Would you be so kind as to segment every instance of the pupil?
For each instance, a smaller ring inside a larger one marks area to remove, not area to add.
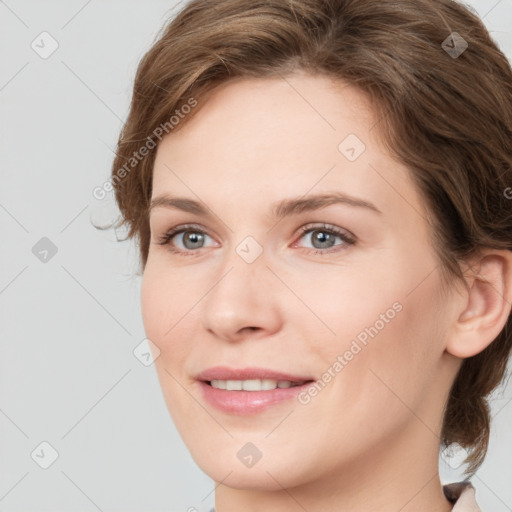
[[[185,240],[186,241],[188,241],[192,243],[193,247],[187,247],[190,248],[197,248],[196,245],[200,244],[201,240],[202,242],[202,235],[197,233],[186,233]]]
[[[332,237],[331,236],[330,234],[323,231],[316,231],[316,235],[313,239],[321,243],[326,243],[328,244],[321,247],[329,247],[333,246],[328,243]]]

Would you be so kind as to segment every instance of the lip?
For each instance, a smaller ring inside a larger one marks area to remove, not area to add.
[[[206,370],[197,375],[203,398],[207,402],[224,413],[235,415],[248,415],[257,414],[294,398],[315,380],[310,376],[299,376],[263,368],[254,368],[234,369],[218,366]],[[245,391],[241,390],[231,391],[214,388],[208,382],[212,380],[249,380],[251,379],[261,379],[286,380],[292,382],[298,382],[307,381],[303,384],[287,388],[277,388],[273,390],[259,391]]]
[[[220,380],[240,380],[261,379],[284,380],[295,382],[314,380],[314,378],[310,376],[300,376],[260,367],[249,367],[241,369],[235,369],[224,366],[216,366],[207,369],[201,372],[196,376],[197,380],[203,381]]]

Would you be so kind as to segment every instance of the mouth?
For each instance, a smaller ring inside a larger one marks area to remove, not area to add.
[[[294,381],[286,380],[262,379],[234,380],[227,380],[216,379],[204,382],[213,388],[230,391],[247,391],[252,392],[265,391],[269,391],[277,389],[285,389],[302,385],[313,382],[313,380]]]
[[[232,415],[248,415],[260,413],[270,408],[291,400],[317,379],[307,376],[299,376],[267,369],[258,368],[233,369],[225,367],[213,367],[201,373],[197,376],[202,393],[202,398],[209,404],[225,413]]]

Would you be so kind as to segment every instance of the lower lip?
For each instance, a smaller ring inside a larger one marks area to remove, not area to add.
[[[277,388],[273,390],[259,391],[249,391],[237,390],[231,391],[215,388],[205,382],[199,382],[204,397],[206,401],[218,409],[229,414],[247,415],[260,413],[274,406],[294,398],[302,391],[311,385],[312,381],[299,386],[295,386],[287,388]]]

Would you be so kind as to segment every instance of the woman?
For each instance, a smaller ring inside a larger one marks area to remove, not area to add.
[[[510,318],[512,291],[512,70],[480,20],[463,6],[450,0],[332,0],[321,2],[313,0],[193,0],[169,24],[138,66],[130,112],[120,137],[111,176],[122,219],[139,244],[142,270],[142,314],[168,410],[196,463],[216,482],[215,511],[466,511],[479,510],[470,479],[485,457],[491,427],[487,396],[502,381],[512,345]],[[439,449],[459,445],[467,452],[467,480],[442,487],[438,472]]]

